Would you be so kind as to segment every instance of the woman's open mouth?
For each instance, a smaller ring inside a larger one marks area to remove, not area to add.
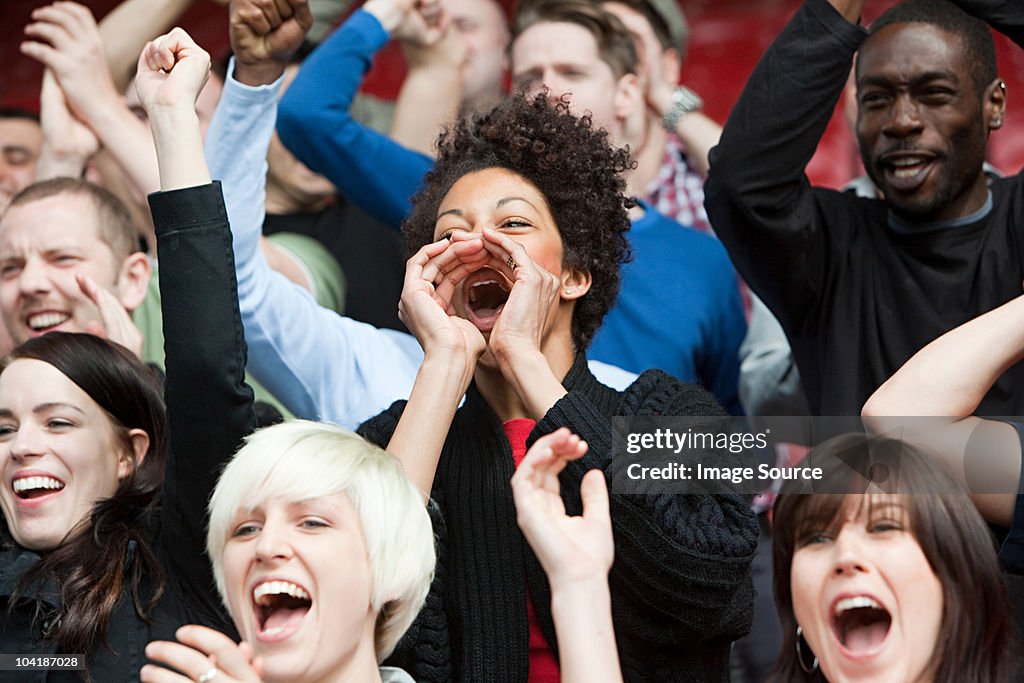
[[[65,487],[65,483],[51,476],[39,475],[16,477],[11,483],[11,487],[18,501],[27,504],[39,504],[45,499],[52,498],[61,492]]]
[[[268,580],[257,584],[252,591],[253,608],[257,627],[256,639],[262,642],[276,642],[287,639],[298,630],[304,618],[312,606],[312,601],[307,590],[294,583],[282,580]]]
[[[867,657],[875,655],[883,648],[890,630],[892,619],[888,610],[880,603],[871,597],[860,595],[837,600],[832,607],[831,625],[834,636],[846,653],[855,657]]]
[[[464,287],[465,307],[469,320],[482,332],[489,332],[493,327],[510,295],[510,288],[506,281],[493,270],[487,268],[479,271],[466,280]]]

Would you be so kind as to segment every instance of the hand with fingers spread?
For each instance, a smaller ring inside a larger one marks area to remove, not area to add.
[[[61,1],[33,10],[30,23],[25,27],[25,34],[31,39],[22,43],[20,47],[22,53],[41,62],[56,76],[70,109],[75,115],[91,125],[111,109],[121,104],[121,96],[115,88],[98,26],[90,10],[81,4]]]
[[[584,507],[582,516],[568,516],[560,492],[559,474],[568,462],[582,457],[587,452],[587,444],[564,427],[535,441],[511,480],[519,526],[548,576],[553,592],[574,583],[594,581],[605,582],[615,556],[606,484],[601,470],[592,470],[585,475],[580,486]]]
[[[255,656],[253,649],[247,642],[236,643],[224,634],[204,626],[186,625],[176,631],[177,642],[153,641],[145,648],[146,656],[164,666],[146,665],[141,669],[139,679],[146,683],[171,683],[201,681],[212,683],[262,683],[262,663],[260,658]],[[168,669],[179,671],[187,675],[182,675]]]
[[[100,286],[89,275],[77,274],[76,280],[82,292],[99,309],[100,321],[88,321],[85,326],[85,332],[108,339],[124,346],[138,357],[142,358],[144,343],[144,337],[121,302],[112,293]]]
[[[494,260],[497,269],[512,280],[512,287],[508,298],[490,334],[489,347],[496,360],[503,365],[512,365],[525,356],[535,356],[541,352],[546,324],[554,306],[558,305],[561,286],[558,277],[535,263],[521,244],[498,231],[486,227],[483,231],[483,244]]]
[[[36,175],[37,181],[60,176],[80,177],[89,158],[98,151],[100,144],[96,135],[89,126],[78,119],[69,109],[63,92],[52,71],[48,68],[44,73],[40,96],[40,121],[43,134],[43,143]]]
[[[301,45],[313,23],[313,18],[308,5],[308,0],[231,0],[229,21],[231,45],[235,58],[235,76],[241,82],[252,86],[271,83],[281,76],[289,61]]]
[[[596,469],[587,472],[579,486],[584,508],[582,516],[568,516],[560,493],[559,474],[568,462],[583,457],[588,445],[564,427],[538,439],[527,453],[511,481],[518,524],[547,575],[551,589],[551,609],[559,650],[561,680],[565,683],[621,683],[622,679],[611,613],[611,599],[608,578],[615,554],[607,488],[603,473]]]

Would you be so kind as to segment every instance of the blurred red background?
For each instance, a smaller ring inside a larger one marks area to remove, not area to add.
[[[707,114],[723,123],[757,60],[797,7],[801,0],[679,0],[691,24],[691,39],[683,81],[705,98]],[[34,61],[21,57],[17,48],[31,9],[47,3],[42,0],[3,0],[0,12],[0,105],[37,109],[37,94],[41,71]],[[989,159],[1003,172],[1014,173],[1024,166],[1024,92],[1024,52],[1003,37],[996,36],[1000,72],[1007,81],[1009,94],[1009,111],[1005,127],[992,138]],[[832,121],[808,173],[816,184],[838,187],[861,172],[857,150],[841,116],[837,115]],[[180,22],[196,40],[216,56],[228,50],[226,9],[206,0],[197,0]],[[364,87],[368,92],[388,98],[393,97],[405,72],[397,48],[383,50]],[[864,17],[868,23],[891,4],[893,0],[869,0]],[[83,0],[99,19],[120,0]],[[502,0],[507,6],[512,0]]]

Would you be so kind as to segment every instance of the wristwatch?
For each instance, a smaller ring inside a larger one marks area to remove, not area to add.
[[[693,90],[681,85],[677,85],[673,90],[671,101],[671,106],[665,114],[662,121],[664,128],[670,132],[674,132],[679,121],[683,116],[693,111],[700,109],[703,105],[703,101]]]

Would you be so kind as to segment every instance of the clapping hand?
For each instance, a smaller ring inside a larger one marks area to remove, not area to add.
[[[262,683],[262,662],[247,642],[236,643],[224,634],[204,626],[188,625],[179,628],[176,634],[177,642],[153,641],[146,648],[146,656],[164,666],[148,664],[140,670],[140,680],[146,683],[173,683],[199,681],[208,681],[218,683]]]

